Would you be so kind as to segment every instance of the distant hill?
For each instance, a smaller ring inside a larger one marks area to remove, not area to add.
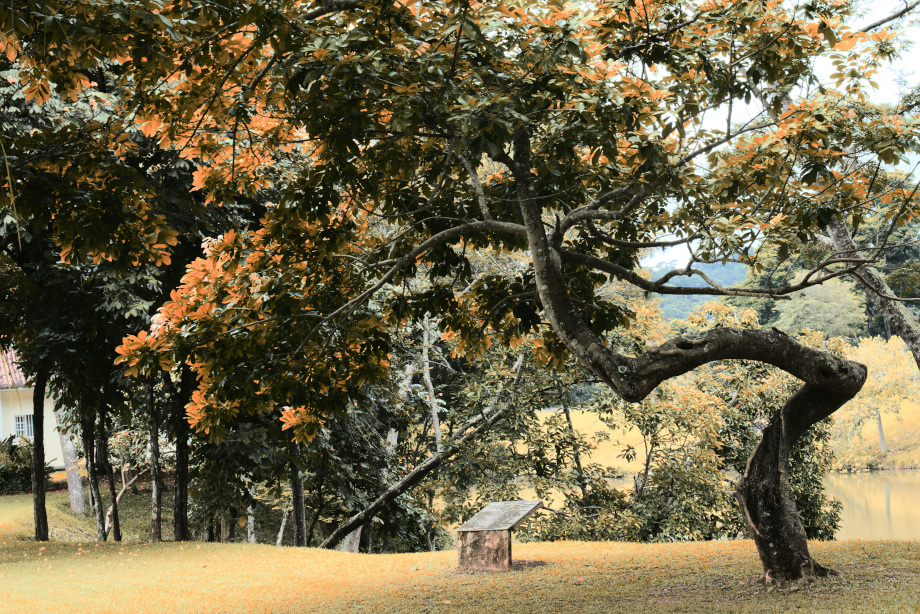
[[[661,301],[660,306],[666,320],[683,319],[690,315],[694,307],[716,297],[705,295],[665,295],[655,294]],[[743,281],[746,275],[747,269],[744,265],[737,263],[725,264],[698,264],[693,267],[706,274],[709,278],[723,286],[730,287]],[[674,261],[660,264],[653,268],[646,268],[651,274],[653,280],[659,279],[668,272],[683,266],[678,262]],[[707,285],[701,278],[694,276],[676,278],[671,281],[669,285],[685,287],[703,287]]]

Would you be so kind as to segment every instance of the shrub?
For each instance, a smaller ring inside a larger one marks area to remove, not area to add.
[[[33,445],[31,440],[20,436],[12,436],[0,441],[0,494],[6,494],[24,492],[30,492],[32,488],[31,472]],[[45,470],[45,486],[48,487],[50,483],[49,477],[53,470],[46,463]]]

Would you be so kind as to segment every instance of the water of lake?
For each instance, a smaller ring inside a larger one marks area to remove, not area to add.
[[[827,476],[825,482],[827,495],[839,498],[843,504],[841,527],[836,535],[837,539],[920,539],[920,470],[893,470],[868,473],[846,474],[833,473]]]

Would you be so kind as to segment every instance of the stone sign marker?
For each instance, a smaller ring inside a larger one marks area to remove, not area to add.
[[[511,501],[490,503],[458,529],[459,543],[459,569],[475,571],[508,571],[511,567],[511,531],[516,529],[527,520],[542,507],[542,501]]]

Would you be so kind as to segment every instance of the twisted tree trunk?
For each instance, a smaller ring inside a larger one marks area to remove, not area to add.
[[[765,579],[779,581],[826,573],[810,556],[806,539],[788,483],[788,459],[792,444],[812,425],[833,413],[861,389],[867,374],[864,366],[803,345],[779,331],[720,328],[675,338],[636,357],[625,356],[612,351],[593,333],[572,302],[562,275],[562,267],[567,260],[578,262],[577,256],[563,250],[561,243],[550,245],[542,216],[542,210],[531,183],[530,137],[526,130],[519,129],[514,139],[514,158],[504,155],[497,156],[512,172],[518,191],[518,205],[523,217],[531,254],[537,289],[545,314],[555,332],[569,350],[626,401],[635,402],[642,400],[664,381],[688,372],[709,362],[728,359],[755,360],[773,365],[802,380],[805,384],[776,414],[749,462],[739,488],[743,510],[763,564]]]
[[[813,576],[826,576],[830,571],[814,561],[808,550],[805,531],[798,513],[789,480],[789,456],[794,443],[811,425],[828,416],[852,396],[846,390],[836,391],[806,384],[776,413],[763,433],[763,437],[749,459],[744,473],[737,486],[739,502],[749,531],[755,543],[763,565],[763,582],[785,582]]]

